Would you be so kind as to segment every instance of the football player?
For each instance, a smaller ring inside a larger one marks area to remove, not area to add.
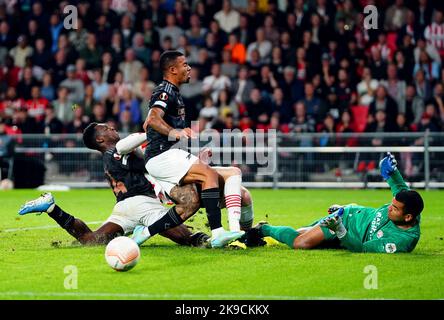
[[[269,236],[295,249],[311,249],[336,242],[337,247],[342,247],[354,252],[392,253],[399,252],[410,252],[414,249],[420,238],[420,215],[424,207],[423,199],[418,192],[409,189],[397,168],[397,161],[389,152],[380,162],[380,170],[382,176],[390,186],[393,197],[392,202],[377,208],[372,208],[351,204],[342,206],[334,205],[329,208],[329,215],[317,221],[310,226],[296,230],[287,226],[271,226],[265,222],[260,223],[248,232],[249,237],[257,240],[265,236]]]
[[[198,184],[201,189],[200,197],[203,205],[205,207],[212,235],[211,242],[213,247],[222,247],[240,237],[245,233],[238,228],[228,231],[222,227],[221,218],[221,210],[219,204],[220,187],[217,172],[206,163],[199,161],[198,157],[178,147],[178,142],[188,141],[189,138],[194,138],[194,133],[186,124],[185,106],[179,90],[180,85],[189,81],[191,68],[188,64],[185,56],[180,51],[165,51],[160,58],[160,64],[163,74],[163,81],[153,91],[152,97],[148,103],[148,114],[143,126],[146,133],[148,144],[145,152],[146,170],[162,187],[166,193],[171,194],[171,190],[174,186],[192,183]],[[240,213],[228,210],[229,216]]]

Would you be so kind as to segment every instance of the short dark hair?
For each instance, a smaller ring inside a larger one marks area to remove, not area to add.
[[[161,54],[160,59],[160,67],[163,73],[166,73],[169,67],[171,67],[172,64],[174,64],[177,58],[184,55],[184,54],[178,51],[172,50],[170,51],[166,51]]]
[[[424,207],[424,203],[422,198],[419,193],[413,190],[404,190],[396,194],[395,199],[400,202],[404,204],[404,214],[411,214],[416,218],[422,211]]]
[[[96,127],[99,123],[94,122],[92,123],[91,123],[84,129],[83,134],[83,141],[86,147],[90,149],[97,150],[99,150],[99,145],[96,140]]]

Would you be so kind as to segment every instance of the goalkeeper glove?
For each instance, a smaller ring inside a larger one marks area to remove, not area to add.
[[[328,216],[320,221],[319,225],[325,227],[326,227],[334,232],[339,239],[343,238],[346,235],[347,231],[342,222],[342,216],[344,212],[344,208],[342,206],[338,206],[340,207],[338,208]],[[329,207],[329,213],[332,209],[333,211],[334,206]]]
[[[388,180],[393,173],[397,170],[397,162],[394,156],[389,152],[388,152],[386,156],[380,162],[380,168],[381,174],[384,179],[384,180]]]

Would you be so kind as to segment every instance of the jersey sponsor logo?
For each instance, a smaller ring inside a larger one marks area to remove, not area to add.
[[[115,160],[119,161],[121,159],[121,155],[117,153],[114,153],[113,156]]]
[[[375,217],[372,221],[371,224],[370,233],[370,237],[372,237],[375,232],[378,228],[381,222],[382,216],[381,212],[377,212],[376,216]]]
[[[376,235],[378,239],[379,238],[382,238],[384,234],[382,230],[379,230]]]
[[[166,101],[168,99],[168,95],[164,92],[162,92],[159,96],[160,99]]]
[[[395,244],[393,243],[387,243],[385,246],[385,251],[388,253],[395,253],[397,249]]]

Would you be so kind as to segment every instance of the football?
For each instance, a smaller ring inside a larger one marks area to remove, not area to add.
[[[138,263],[140,256],[140,250],[138,246],[135,241],[129,238],[124,236],[120,236],[110,241],[107,246],[105,252],[105,258],[107,262],[110,267],[117,271],[127,271],[131,269]]]

